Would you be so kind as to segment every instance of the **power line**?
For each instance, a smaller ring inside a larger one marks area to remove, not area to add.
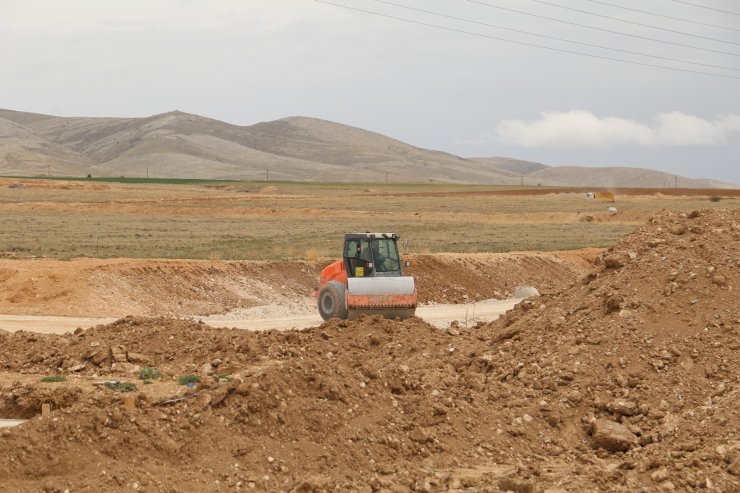
[[[587,25],[549,17],[509,8],[496,5],[477,0],[463,0],[468,2],[501,10],[508,11],[520,14],[543,19],[575,26],[613,34],[661,43],[671,45],[703,51],[740,57],[740,54],[690,45],[642,36]]]
[[[674,20],[706,26],[716,28],[740,32],[740,29],[718,25],[682,18],[642,10],[619,5],[599,0],[585,0],[594,3],[609,6],[616,8],[650,15]]]
[[[731,41],[688,33],[682,31],[674,30],[627,20],[583,10],[582,10],[553,3],[543,0],[531,0],[538,3],[576,12],[583,13],[590,15],[625,23],[673,33],[718,42],[740,46],[740,43]]]
[[[715,11],[734,15],[739,15],[740,17],[740,13],[715,8],[702,5],[689,2],[681,0],[670,0],[672,1],[697,7]]]
[[[671,61],[727,70],[740,71],[740,68],[727,67],[660,56],[637,52],[577,41],[515,29],[467,19],[417,8],[382,0],[375,0],[376,2],[415,11],[455,20],[514,32],[575,44],[629,54],[654,58]]]
[[[423,22],[367,10],[357,8],[322,0],[313,0],[316,2],[341,8],[373,15],[397,20],[409,23],[485,38],[533,47],[553,51],[578,55],[593,58],[648,67],[657,68],[687,73],[697,74],[730,79],[740,80],[740,77],[736,76],[718,74],[694,70],[671,67],[608,57],[569,50],[551,47],[525,42],[512,40],[484,34],[476,33],[459,29]]]

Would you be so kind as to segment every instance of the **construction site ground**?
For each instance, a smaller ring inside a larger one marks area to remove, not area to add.
[[[511,491],[518,492],[647,491],[740,491],[740,303],[740,210],[660,211],[610,249],[539,253],[419,254],[409,257],[423,309],[467,306],[465,313],[432,324],[418,316],[404,321],[367,317],[354,321],[333,320],[299,329],[290,324],[259,331],[237,329],[239,321],[314,316],[310,293],[326,260],[248,262],[208,260],[0,260],[0,418],[29,421],[0,430],[0,486],[10,492],[144,491],[148,492],[231,491]],[[517,285],[534,285],[543,296],[524,299],[497,320],[478,319],[471,309],[512,298]],[[53,329],[56,318],[80,321],[79,328]],[[12,320],[36,320],[34,331],[9,327]]]

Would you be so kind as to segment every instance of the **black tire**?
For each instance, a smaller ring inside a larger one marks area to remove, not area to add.
[[[346,288],[342,283],[335,281],[330,281],[323,286],[320,291],[317,299],[318,309],[322,319],[327,320],[333,318],[348,319],[348,311],[346,303]]]

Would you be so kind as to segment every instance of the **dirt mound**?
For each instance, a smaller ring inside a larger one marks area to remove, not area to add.
[[[598,249],[584,249],[576,251],[543,253],[533,252],[494,254],[472,254],[466,255],[452,254],[417,255],[411,256],[411,264],[405,273],[414,276],[420,300],[425,303],[462,303],[493,298],[500,299],[513,297],[517,285],[534,285],[541,293],[554,294],[571,286],[593,267],[592,263],[602,250]]]
[[[157,260],[119,259],[110,260],[78,259],[70,261],[0,259],[0,313],[10,315],[47,315],[97,317],[150,316],[169,316],[180,317],[220,314],[236,309],[278,304],[301,313],[312,290],[318,283],[319,272],[331,260],[271,262],[245,261]],[[541,292],[552,293],[569,286],[590,268],[590,262],[601,250],[587,249],[573,252],[502,254],[446,254],[413,256],[409,272],[416,277],[420,303],[442,303],[472,301],[510,296],[517,284],[534,284]]]
[[[570,429],[580,451],[590,450],[581,458],[591,465],[591,481],[616,490],[635,491],[639,486],[686,491],[695,488],[715,488],[721,491],[737,491],[740,486],[740,391],[738,387],[740,312],[736,290],[740,282],[740,211],[695,211],[688,213],[663,212],[600,257],[600,269],[588,276],[581,285],[560,296],[526,301],[491,327],[499,333],[494,339],[507,339],[504,350],[493,356],[492,373],[506,388],[530,394],[530,438],[544,444],[542,420],[560,431]],[[603,461],[595,462],[592,448]]]
[[[260,333],[213,329],[186,321],[130,318],[66,336],[37,336],[24,333],[0,334],[0,357],[8,371],[78,373],[124,379],[138,366],[157,366],[168,384],[182,373],[200,373],[202,382],[191,389],[183,387],[166,403],[139,392],[136,410],[125,410],[121,397],[105,389],[83,393],[52,414],[53,419],[38,418],[0,435],[0,481],[13,491],[74,491],[84,488],[99,491],[238,491],[252,488],[261,491],[385,490],[390,491],[737,491],[740,487],[739,308],[735,291],[740,280],[740,211],[698,211],[687,214],[663,212],[601,257],[598,268],[581,283],[562,293],[525,301],[497,323],[440,331],[415,318],[400,322],[368,317],[352,322],[333,320],[310,330]],[[6,384],[0,394],[12,406],[21,387]]]

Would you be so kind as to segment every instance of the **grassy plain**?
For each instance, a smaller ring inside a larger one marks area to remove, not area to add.
[[[590,247],[609,247],[661,208],[685,210],[715,207],[739,207],[740,197],[730,192],[718,202],[709,201],[709,194],[677,195],[632,191],[617,195],[615,204],[588,199],[578,191],[557,189],[451,185],[335,184],[264,182],[115,182],[18,179],[0,179],[0,255],[19,258],[40,257],[62,258],[95,257],[238,259],[262,260],[292,258],[334,257],[338,256],[344,231],[396,231],[402,236],[409,252],[499,252],[533,250],[547,251]],[[608,212],[609,206],[618,208],[617,214]]]

